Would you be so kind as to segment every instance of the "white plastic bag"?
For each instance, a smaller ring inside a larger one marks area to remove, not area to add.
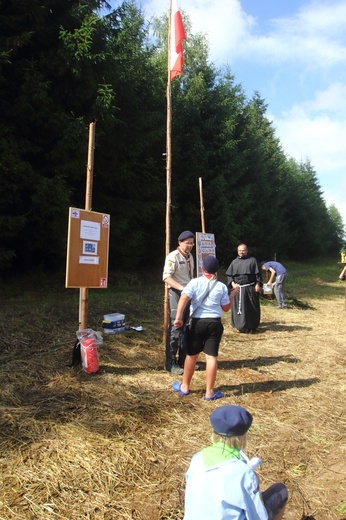
[[[76,332],[77,337],[80,343],[81,351],[81,361],[83,370],[89,373],[93,373],[98,372],[99,368],[99,362],[98,347],[102,344],[103,340],[101,333],[95,331],[91,329],[82,329]]]

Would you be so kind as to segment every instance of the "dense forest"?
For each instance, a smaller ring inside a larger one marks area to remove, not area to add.
[[[104,0],[1,0],[0,5],[0,268],[1,272],[24,271],[40,268],[63,269],[66,257],[68,206],[84,208],[89,123],[96,122],[92,210],[111,214],[110,268],[135,269],[141,267],[162,265],[165,251],[167,19],[146,21],[136,2],[125,2],[113,11]],[[171,215],[172,249],[181,230],[201,231],[198,179],[202,177],[206,231],[215,234],[218,258],[225,264],[234,257],[237,244],[244,240],[258,258],[309,258],[340,251],[345,229],[336,206],[326,206],[316,172],[309,160],[299,163],[286,155],[266,114],[267,105],[258,92],[247,100],[241,85],[236,84],[231,70],[218,70],[209,60],[208,43],[203,35],[191,33],[189,20],[183,14],[187,38],[184,44],[184,73],[172,82],[173,119],[172,124],[172,202]]]

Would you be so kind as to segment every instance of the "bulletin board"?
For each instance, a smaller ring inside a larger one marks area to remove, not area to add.
[[[209,256],[207,255],[212,255],[216,256],[215,253],[215,247],[216,249],[214,234],[196,232],[196,254],[197,272],[197,276],[202,276],[202,264],[204,257]]]
[[[74,208],[69,208],[68,232],[67,253],[66,280],[65,284],[66,288],[79,288],[83,287],[92,288],[107,288],[108,280],[109,233],[110,231],[110,215],[101,213]]]

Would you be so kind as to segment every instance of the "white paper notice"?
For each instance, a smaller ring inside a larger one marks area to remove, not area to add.
[[[100,232],[101,228],[100,223],[91,221],[81,220],[81,223],[80,238],[84,239],[95,240],[100,241]]]
[[[99,257],[89,256],[79,256],[79,264],[100,265],[99,264]]]

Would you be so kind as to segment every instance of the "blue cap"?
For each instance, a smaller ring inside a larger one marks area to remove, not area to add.
[[[195,238],[193,233],[192,232],[187,230],[188,231],[183,231],[178,237],[178,242],[180,242],[190,238]]]
[[[212,255],[211,255],[204,257],[204,258],[202,263],[205,270],[209,273],[214,274],[218,271],[219,267],[219,263],[216,257]]]
[[[251,414],[243,407],[234,405],[225,405],[214,410],[210,416],[210,422],[215,433],[221,435],[229,437],[244,435],[250,427],[253,419]]]

